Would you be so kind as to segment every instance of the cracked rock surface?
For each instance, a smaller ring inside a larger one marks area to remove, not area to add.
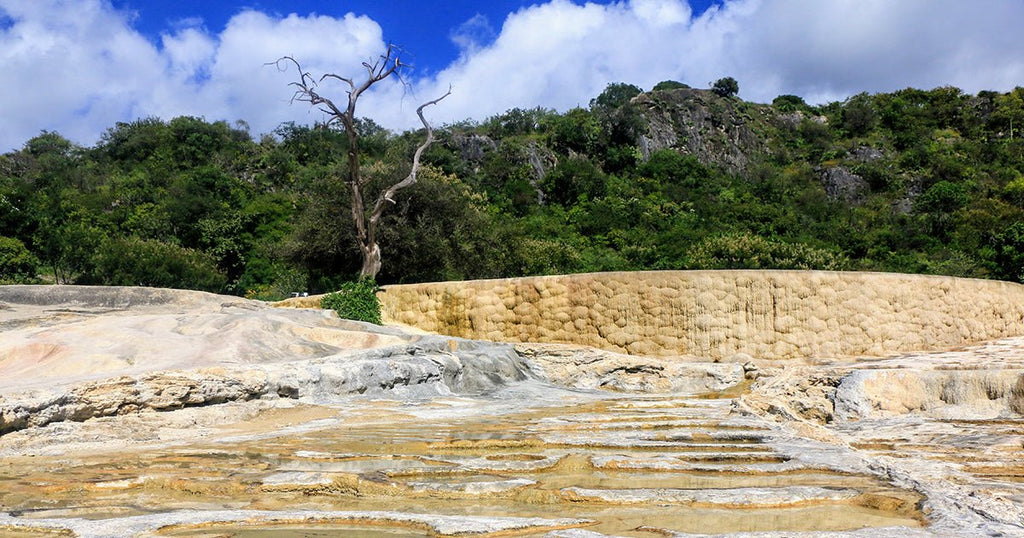
[[[194,292],[144,289],[0,286],[0,536],[303,536],[315,533],[350,536],[542,536],[572,538],[615,536],[847,537],[1024,536],[1024,423],[1021,416],[1024,339],[1005,339],[938,353],[908,353],[893,357],[779,364],[746,355],[718,363],[694,357],[642,357],[583,347],[479,342],[343,321],[324,311],[273,309],[261,303]]]

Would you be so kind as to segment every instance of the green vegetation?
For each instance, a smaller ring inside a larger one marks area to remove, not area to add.
[[[738,82],[732,77],[723,77],[714,82],[711,89],[718,95],[722,97],[731,97],[736,95],[739,91]]]
[[[585,107],[558,113],[543,108],[510,110],[479,123],[465,122],[436,129],[438,141],[424,154],[417,184],[401,192],[381,218],[379,237],[383,266],[376,280],[382,284],[614,270],[756,268],[874,270],[1024,280],[1024,89],[969,95],[950,87],[856,95],[844,101],[813,107],[794,94],[779,96],[769,105],[741,101],[728,77],[710,91],[667,80],[648,93],[628,83],[613,83]],[[0,158],[0,281],[144,285],[200,289],[273,300],[298,292],[333,292],[354,279],[362,268],[343,171],[349,170],[346,136],[335,128],[287,124],[255,141],[243,126],[182,116],[168,121],[148,118],[112,126],[95,147],[78,147],[57,133],[45,132]],[[360,120],[362,166],[370,200],[407,172],[423,131],[393,134],[367,120]]]
[[[381,315],[380,304],[376,294],[379,289],[376,283],[369,279],[361,279],[355,281],[345,282],[341,284],[338,291],[323,296],[321,300],[321,308],[334,310],[341,318],[377,324],[381,324]]]
[[[38,268],[39,262],[19,239],[5,237],[0,237],[0,284],[29,284],[34,283]]]

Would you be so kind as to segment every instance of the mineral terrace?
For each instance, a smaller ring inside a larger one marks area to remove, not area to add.
[[[330,312],[193,292],[136,288],[0,286],[0,536],[383,537],[407,536],[658,537],[709,536],[1024,536],[1024,287],[1005,283],[898,275],[741,271],[608,274],[387,287],[381,294],[387,324],[383,327],[341,320]]]

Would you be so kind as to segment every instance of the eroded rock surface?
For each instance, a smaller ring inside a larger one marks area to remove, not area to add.
[[[920,350],[938,350],[1001,338],[1024,335],[1024,285],[1005,282],[916,275],[807,271],[654,271],[586,274],[388,286],[380,296],[385,320],[435,333],[498,341],[562,343],[590,346],[619,353],[673,357],[695,356],[724,361],[740,353],[764,360],[832,359],[839,357],[885,356]]]
[[[787,430],[832,444],[851,447],[895,483],[907,484],[926,495],[925,507],[931,511],[932,528],[963,535],[1024,535],[1024,417],[1020,404],[1024,358],[1024,338],[1009,338],[951,351],[911,353],[895,357],[778,369],[767,368],[740,402],[743,407],[784,424]]]
[[[148,410],[157,411],[271,397],[329,399],[348,394],[391,394],[407,397],[478,393],[506,383],[525,379],[530,370],[510,345],[485,343],[433,336],[412,335],[397,330],[339,319],[328,311],[274,309],[257,302],[200,293],[136,288],[113,288],[0,286],[0,300],[8,306],[0,312],[0,323],[7,327],[0,345],[0,434],[66,420],[76,421]],[[61,302],[60,290],[67,291],[67,302]]]
[[[785,362],[741,352],[713,361],[696,356],[646,357],[571,345],[512,345],[422,334],[343,321],[324,311],[271,309],[260,303],[203,294],[162,290],[0,287],[0,372],[0,500],[0,535],[155,536],[298,536],[315,532],[352,536],[711,536],[1024,536],[1024,421],[1021,416],[1024,339],[1010,338],[955,350],[878,358],[848,357]]]
[[[627,355],[588,347],[554,344],[517,344],[514,349],[529,362],[540,377],[561,385],[583,389],[601,389],[640,393],[691,393],[720,392],[734,387],[744,382],[747,373],[753,366],[734,363],[714,363],[695,357],[677,357],[673,359]]]

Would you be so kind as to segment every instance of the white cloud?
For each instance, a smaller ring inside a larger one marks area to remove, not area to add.
[[[788,0],[784,2],[763,2],[752,16],[757,21],[743,21],[744,32],[737,34],[735,54],[742,89],[745,82],[764,85],[745,95],[760,99],[770,99],[775,92],[803,94],[810,102],[837,99],[862,91],[890,91],[910,86],[924,88],[953,84],[971,92],[987,89],[1009,89],[1024,82],[1024,34],[1012,28],[1024,18],[1024,3],[1007,0],[982,0],[970,2],[951,0],[846,0],[824,3],[813,0]]]
[[[638,17],[646,23],[657,26],[661,26],[685,23],[691,18],[692,12],[688,5],[674,0],[631,0],[630,4]]]
[[[863,91],[891,91],[910,86],[926,89],[951,84],[972,93],[984,89],[1007,90],[1024,83],[1024,34],[1016,27],[1024,18],[1024,3],[1013,0],[981,0],[967,3],[957,0],[731,0],[695,18],[684,0],[629,0],[603,6],[555,0],[511,14],[495,42],[438,74],[432,85],[423,80],[424,93],[435,93],[451,81],[458,93],[445,108],[446,119],[483,118],[514,106],[527,107],[542,105],[562,109],[586,103],[610,82],[626,81],[647,88],[664,79],[678,80],[700,88],[723,76],[734,76],[740,83],[741,97],[767,103],[782,92],[804,96],[810,103],[838,100]]]
[[[350,15],[340,18],[290,15],[281,19],[251,10],[234,16],[222,33],[214,35],[194,23],[180,23],[174,33],[162,35],[158,48],[131,27],[131,15],[114,10],[105,0],[0,0],[0,14],[9,20],[0,29],[0,68],[11,75],[0,78],[0,113],[5,127],[0,132],[0,151],[15,149],[42,130],[54,130],[82,144],[94,144],[102,132],[116,123],[154,115],[167,119],[180,115],[205,116],[209,121],[245,119],[256,133],[268,132],[284,121],[316,121],[320,116],[299,104],[291,106],[288,83],[296,78],[295,68],[283,72],[268,63],[288,54],[301,60],[308,71],[358,75],[362,61],[374,59],[384,48],[381,28],[371,19]]]
[[[451,32],[449,37],[459,48],[463,54],[473,54],[482,47],[487,45],[495,39],[496,35],[487,17],[478,13],[463,23]]]
[[[0,79],[0,113],[5,127],[0,133],[0,149],[16,147],[41,130],[56,130],[75,139],[94,139],[99,129],[113,117],[119,117],[133,113],[133,106],[140,94],[140,82],[158,77],[160,73],[160,59],[155,49],[135,33],[128,30],[124,16],[101,7],[97,2],[62,2],[52,5],[32,1],[18,2],[3,1],[0,6],[13,22],[0,33],[0,67],[6,75]]]
[[[414,126],[417,103],[439,96],[452,84],[455,94],[428,112],[435,122],[482,119],[513,107],[547,106],[562,110],[587,103],[610,82],[628,82],[647,88],[666,78],[702,87],[722,76],[736,77],[743,98],[765,102],[784,92],[800,95],[813,103],[838,99],[863,91],[889,91],[908,86],[927,88],[951,84],[973,93],[982,89],[1006,90],[1024,83],[1024,33],[1014,26],[1024,19],[1024,2],[1013,0],[831,0],[731,0],[696,17],[684,0],[620,0],[605,5],[553,0],[511,13],[495,33],[484,19],[475,17],[449,35],[461,46],[462,56],[440,70],[410,74],[409,85],[390,80],[361,102],[359,111],[396,130]],[[367,17],[273,16],[252,10],[237,14],[220,33],[211,33],[197,20],[181,21],[153,44],[132,28],[134,15],[114,10],[107,0],[0,0],[0,119],[0,152],[16,148],[43,129],[56,130],[82,144],[91,144],[113,123],[148,116],[201,115],[210,120],[246,120],[255,133],[270,132],[282,121],[310,122],[322,118],[300,103],[288,105],[294,70],[283,73],[266,63],[286,54],[296,57],[312,72],[361,76],[361,62],[374,59],[384,48],[382,28]],[[328,90],[344,100],[344,87]]]

